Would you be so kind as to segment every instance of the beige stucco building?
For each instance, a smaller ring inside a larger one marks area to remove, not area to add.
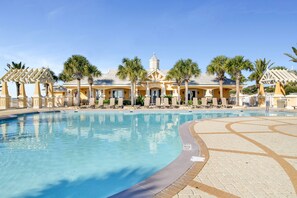
[[[149,67],[147,70],[148,74],[146,80],[141,82],[137,83],[135,96],[143,96],[150,97],[153,103],[156,97],[161,97],[167,95],[178,96],[177,88],[177,84],[173,81],[164,80],[168,71],[169,70],[161,70],[160,66],[160,62],[155,54],[149,59]],[[92,96],[97,98],[101,97],[107,99],[112,98],[123,98],[129,101],[131,90],[131,85],[129,80],[122,80],[118,78],[116,74],[118,72],[115,70],[111,70],[106,73],[102,74],[102,76],[94,79],[92,87]],[[188,94],[190,100],[195,97],[199,98],[208,97],[213,97],[220,98],[219,87],[219,83],[214,75],[202,74],[198,77],[194,77],[190,80],[189,85],[189,90]],[[75,97],[77,93],[77,82],[78,81],[74,80],[69,82],[65,82],[63,86],[67,89],[67,95]],[[231,89],[235,89],[235,82],[232,80],[226,78],[223,84],[223,94],[225,98],[229,98],[229,92]],[[88,78],[84,77],[81,81],[81,99],[83,100],[88,98],[89,94],[89,89]],[[185,94],[185,88],[183,83],[181,89],[181,100],[184,100]]]

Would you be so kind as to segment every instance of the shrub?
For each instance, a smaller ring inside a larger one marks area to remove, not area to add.
[[[143,96],[138,96],[136,100],[136,105],[140,105],[143,106],[144,105],[144,101],[145,97]]]
[[[192,100],[188,100],[188,105],[192,105],[193,103],[193,101]]]
[[[109,99],[105,99],[104,101],[103,99],[103,104],[110,104],[110,100]]]
[[[242,89],[242,93],[245,94],[251,95],[252,94],[256,94],[258,90],[257,89],[256,85],[251,85],[253,86],[249,86],[247,87]]]
[[[129,100],[123,100],[123,105],[131,105],[131,101]]]
[[[289,95],[291,93],[297,93],[297,87],[295,86],[286,86],[285,89],[286,95]]]

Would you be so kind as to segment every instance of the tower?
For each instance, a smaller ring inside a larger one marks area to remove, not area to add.
[[[155,71],[153,70],[159,69],[159,59],[156,57],[155,52],[152,57],[150,59],[150,71]]]

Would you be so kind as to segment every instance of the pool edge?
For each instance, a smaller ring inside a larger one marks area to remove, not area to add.
[[[178,157],[164,168],[159,171],[147,179],[138,183],[135,185],[129,188],[111,196],[111,198],[128,197],[171,197],[176,194],[184,188],[194,179],[204,166],[209,158],[209,154],[206,145],[200,137],[195,133],[194,126],[197,121],[192,121],[182,124],[179,128],[179,134],[183,145],[191,145],[191,149],[183,149]],[[202,162],[192,162],[191,159],[192,156],[200,156],[206,159]]]

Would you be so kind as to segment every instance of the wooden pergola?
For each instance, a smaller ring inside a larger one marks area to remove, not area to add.
[[[16,97],[18,97],[18,101],[19,107],[23,108],[27,108],[27,98],[25,88],[25,84],[35,84],[35,89],[33,97],[33,108],[41,108],[42,104],[42,101],[40,87],[40,83],[49,85],[47,98],[46,103],[46,107],[52,107],[54,98],[53,86],[54,80],[52,75],[48,68],[40,68],[32,69],[27,68],[25,69],[11,69],[3,76],[0,79],[2,83],[2,90],[0,100],[0,109],[8,109],[10,106],[10,97],[7,84],[9,82],[16,82],[20,83],[20,94]]]

